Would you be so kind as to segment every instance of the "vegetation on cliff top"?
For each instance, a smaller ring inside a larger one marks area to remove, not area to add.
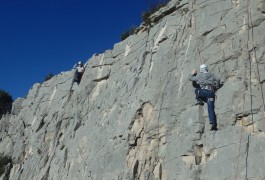
[[[0,89],[0,117],[1,119],[2,115],[8,113],[6,112],[11,112],[12,105],[13,99],[11,95],[9,93],[4,90]]]
[[[150,18],[152,14],[153,14],[161,8],[167,5],[167,3],[171,0],[157,0],[157,1],[151,4],[147,10],[148,11],[143,11],[142,14],[142,21],[143,21],[145,25],[150,25],[151,23],[151,18]],[[124,40],[131,35],[133,35],[136,31],[136,26],[132,25],[134,26],[130,26],[132,27],[128,29],[121,33],[120,38],[122,40]]]

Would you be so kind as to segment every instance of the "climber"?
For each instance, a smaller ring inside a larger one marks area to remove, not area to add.
[[[195,88],[195,92],[197,103],[194,105],[204,105],[204,102],[207,102],[209,119],[211,125],[211,131],[215,131],[217,130],[217,126],[216,115],[214,109],[215,96],[215,92],[219,87],[220,83],[220,79],[216,77],[213,73],[208,72],[208,68],[206,64],[202,64],[200,67],[200,72],[198,75],[196,70],[193,70],[192,73],[189,78],[190,82],[191,81],[195,82],[200,86]]]
[[[78,63],[74,65],[73,69],[77,69],[76,70],[74,78],[73,83],[76,82],[77,82],[78,85],[80,82],[85,69],[82,62],[80,60]]]

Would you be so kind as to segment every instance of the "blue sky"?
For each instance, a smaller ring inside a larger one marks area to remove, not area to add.
[[[120,34],[133,25],[139,26],[141,22],[141,13],[147,10],[155,0],[103,0],[99,1],[85,0],[0,0],[0,60],[1,64],[0,77],[0,88],[10,93],[15,100],[18,97],[25,97],[28,91],[34,83],[43,81],[44,77],[49,73],[58,74],[63,71],[69,71],[78,60],[86,61],[95,53],[101,53],[108,49],[112,49],[114,44],[120,41]]]

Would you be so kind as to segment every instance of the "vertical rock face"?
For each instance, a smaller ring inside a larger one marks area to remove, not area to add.
[[[152,23],[148,28],[139,29],[138,33],[115,45],[113,49],[102,54],[94,55],[88,62],[85,73],[79,86],[75,84],[70,90],[74,71],[64,72],[41,84],[34,84],[25,99],[20,99],[14,104],[11,116],[4,116],[0,122],[0,153],[11,158],[9,163],[0,165],[7,170],[1,175],[2,179],[22,180],[31,179],[89,179],[93,180],[126,179],[184,180],[191,179],[265,179],[265,173],[262,169],[265,165],[265,116],[264,112],[265,80],[265,44],[264,25],[265,2],[261,0],[206,0],[174,0],[151,16]],[[216,108],[218,131],[210,131],[207,110],[207,106],[194,106],[194,89],[187,79],[192,69],[198,68],[201,63],[207,63],[211,71],[219,75],[223,83],[222,88],[217,91]]]

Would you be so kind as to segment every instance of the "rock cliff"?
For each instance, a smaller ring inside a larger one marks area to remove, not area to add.
[[[1,179],[20,180],[76,179],[107,180],[128,180],[132,179],[149,180],[182,180],[247,179],[258,180],[265,179],[265,115],[264,111],[265,67],[265,22],[265,0],[174,0],[151,16],[151,24],[139,26],[137,33],[114,45],[113,49],[100,54],[96,54],[88,60],[85,73],[79,86],[75,84],[70,90],[74,71],[64,72],[41,84],[36,84],[30,89],[26,98],[15,100],[12,113],[3,117],[0,122],[0,151],[2,157],[8,157],[1,163]],[[219,131],[210,131],[207,106],[195,106],[194,89],[188,79],[189,73],[203,63],[208,64],[211,71],[221,78],[223,85],[218,91],[215,104]]]

